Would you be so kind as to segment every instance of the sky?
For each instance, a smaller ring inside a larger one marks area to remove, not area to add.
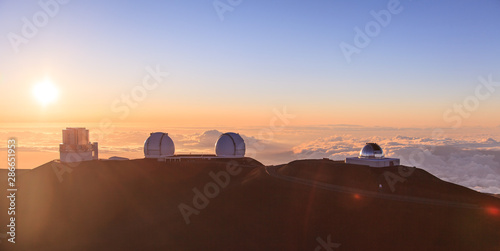
[[[500,1],[427,0],[347,1],[249,1],[245,0],[139,1],[54,0],[24,1],[0,0],[0,138],[17,137],[20,145],[20,168],[32,168],[57,158],[62,128],[74,126],[89,128],[91,141],[98,141],[102,158],[119,156],[141,159],[144,140],[153,131],[169,132],[176,145],[176,153],[210,153],[219,134],[230,131],[241,133],[247,143],[247,155],[267,164],[279,164],[302,158],[328,158],[341,160],[347,156],[355,156],[365,142],[378,142],[389,156],[401,158],[403,164],[420,167],[443,179],[485,192],[500,193],[500,117],[497,112],[500,105]],[[6,155],[6,147],[0,147],[1,156]]]
[[[500,77],[498,71],[500,64],[499,1],[236,1],[68,1],[42,0],[38,1],[1,1],[0,6],[0,49],[0,82],[2,89],[0,99],[3,109],[0,121],[6,123],[84,122],[98,123],[107,118],[116,123],[159,123],[173,126],[266,125],[268,115],[274,109],[286,106],[289,111],[297,115],[296,125],[348,124],[403,127],[500,126],[500,116],[492,116],[500,104],[498,92]],[[49,105],[42,105],[33,97],[32,90],[37,84],[47,80],[58,89],[57,100]],[[480,78],[490,79],[490,89],[483,87]],[[467,106],[461,110],[454,110],[454,105]],[[150,75],[156,71],[157,81]],[[481,98],[477,99],[477,87]]]

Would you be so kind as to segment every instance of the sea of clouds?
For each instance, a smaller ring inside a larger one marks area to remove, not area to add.
[[[493,138],[479,139],[454,139],[450,138],[438,139],[423,137],[411,137],[398,135],[394,137],[360,137],[345,135],[321,138],[293,147],[293,153],[298,158],[321,158],[325,157],[337,160],[342,160],[350,156],[357,156],[362,146],[367,142],[377,142],[384,150],[385,156],[400,158],[403,165],[414,166],[425,170],[441,179],[468,187],[478,191],[500,194],[500,143]]]
[[[167,131],[175,143],[176,153],[213,154],[215,142],[223,132],[233,131],[239,132],[246,142],[247,156],[252,157],[267,165],[283,164],[298,159],[310,159],[329,158],[335,160],[343,160],[347,157],[357,156],[366,142],[376,142],[383,148],[386,156],[400,158],[403,165],[414,166],[421,168],[444,180],[465,186],[483,192],[500,194],[500,128],[487,129],[479,128],[472,130],[457,130],[446,132],[437,137],[433,137],[432,130],[383,128],[373,128],[346,125],[342,126],[307,127],[291,127],[264,138],[259,134],[260,128],[241,128],[233,130],[229,128],[196,128],[186,129],[130,127],[117,128],[103,137],[97,133],[95,128],[89,127],[91,141],[99,141],[100,157],[120,156],[131,158],[143,158],[143,143],[152,131]],[[61,126],[54,128],[0,128],[0,137],[7,138],[15,135],[19,140],[19,150],[27,152],[50,152],[55,155],[61,142]],[[6,151],[6,147],[0,147],[0,152]]]
[[[362,129],[358,128],[354,136],[352,131],[347,134],[319,137],[309,140],[303,135],[308,133],[303,131],[302,140],[284,140],[285,137],[293,137],[293,129],[276,136],[271,140],[261,139],[257,136],[252,136],[242,133],[241,135],[245,140],[247,147],[247,156],[253,157],[265,164],[280,164],[299,159],[310,159],[329,158],[335,160],[343,160],[347,157],[357,156],[366,142],[375,142],[382,146],[386,156],[400,158],[403,165],[414,166],[425,170],[441,179],[471,188],[477,191],[500,194],[500,143],[490,135],[481,134],[479,137],[472,133],[462,135],[458,133],[448,137],[431,137],[432,133],[415,133],[429,136],[422,136],[390,135],[386,128],[377,133],[371,128],[368,133],[357,132]],[[213,152],[214,144],[223,132],[218,130],[207,130],[202,133],[184,134],[173,134],[174,142],[182,149],[198,149],[198,152]],[[378,136],[369,136],[374,134]]]

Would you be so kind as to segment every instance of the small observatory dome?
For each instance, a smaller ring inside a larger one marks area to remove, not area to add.
[[[156,133],[151,133],[149,138],[145,141],[144,146],[144,150],[145,158],[158,158],[168,156],[173,156],[175,151],[174,143],[167,133],[159,132],[154,132]]]
[[[366,143],[366,144],[361,150],[359,154],[359,158],[384,158],[384,154],[382,149],[378,144],[374,143]]]
[[[230,132],[229,133],[225,133],[220,136],[215,145],[215,151],[217,156],[226,157],[244,157],[246,148],[245,143],[243,139],[239,134]]]

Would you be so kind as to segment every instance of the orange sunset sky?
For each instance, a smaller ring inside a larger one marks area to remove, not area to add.
[[[155,123],[172,126],[267,126],[269,114],[283,107],[295,115],[294,125],[354,124],[359,125],[405,127],[500,126],[500,116],[494,116],[500,106],[498,66],[500,35],[496,31],[500,22],[498,1],[472,2],[468,1],[439,3],[395,1],[391,4],[383,3],[318,2],[297,1],[293,3],[247,3],[222,13],[208,3],[160,2],[115,4],[96,1],[54,2],[48,6],[30,2],[5,1],[0,4],[1,30],[5,36],[0,42],[1,123],[97,123],[108,118],[116,123]],[[346,45],[357,53],[346,52]]]

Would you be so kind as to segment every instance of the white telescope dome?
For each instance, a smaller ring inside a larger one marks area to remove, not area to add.
[[[236,133],[229,132],[221,135],[217,141],[215,145],[215,151],[217,156],[224,157],[244,157],[246,148],[245,143],[243,139],[240,135]]]
[[[366,144],[361,150],[359,154],[359,158],[384,158],[384,154],[382,149],[378,144],[374,143],[366,143]]]
[[[145,158],[158,158],[168,156],[173,156],[175,151],[174,143],[167,133],[159,132],[154,132],[156,133],[151,133],[149,138],[145,141],[144,146],[144,150]]]

